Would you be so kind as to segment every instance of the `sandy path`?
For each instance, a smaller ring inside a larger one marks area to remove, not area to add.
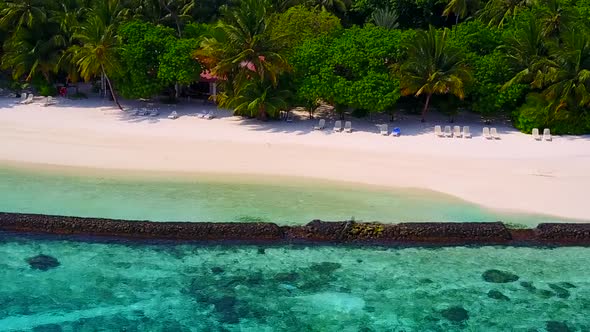
[[[453,195],[492,208],[539,213],[578,219],[590,219],[586,193],[590,185],[590,137],[558,137],[552,142],[536,142],[529,136],[501,127],[502,140],[488,141],[479,136],[482,127],[472,120],[458,119],[457,125],[470,124],[475,137],[471,139],[437,139],[431,133],[434,122],[422,125],[413,118],[395,123],[402,128],[404,134],[401,138],[384,137],[377,134],[375,123],[383,123],[378,119],[367,121],[354,120],[353,125],[357,130],[351,134],[311,131],[314,121],[300,120],[292,123],[278,122],[260,123],[227,116],[227,112],[217,110],[218,118],[210,121],[186,115],[174,121],[164,118],[169,110],[164,109],[160,118],[131,117],[98,100],[68,101],[55,106],[43,107],[35,104],[26,106],[10,106],[12,100],[0,99],[0,160],[8,161],[112,169],[182,172],[211,172],[241,174],[261,174],[318,178],[392,187],[412,187],[429,189]],[[177,110],[182,114],[196,112],[206,106],[191,105]]]

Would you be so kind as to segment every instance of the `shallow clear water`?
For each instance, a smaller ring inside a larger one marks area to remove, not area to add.
[[[370,189],[366,187],[297,180],[293,179],[262,183],[257,183],[251,179],[236,181],[232,183],[222,182],[211,176],[181,179],[141,178],[103,175],[81,176],[0,168],[0,211],[158,221],[267,221],[282,224],[303,224],[315,219],[330,220],[345,220],[395,222],[406,221],[503,221],[517,224],[534,225],[542,221],[557,221],[549,217],[506,213],[490,210],[444,195],[426,191],[404,189],[396,190]]]
[[[589,331],[590,324],[590,248],[568,248],[548,249],[491,247],[479,248],[401,249],[322,247],[205,247],[190,245],[71,242],[64,240],[52,241],[0,235],[0,331],[7,331],[179,331],[548,331],[565,331],[554,328],[567,326],[571,331]],[[501,284],[485,282],[481,275],[488,269],[496,269],[516,274],[520,280]],[[26,260],[39,254],[49,255],[59,260],[60,266],[44,271],[32,269]],[[489,291],[497,291],[507,298],[496,299],[488,297]]]

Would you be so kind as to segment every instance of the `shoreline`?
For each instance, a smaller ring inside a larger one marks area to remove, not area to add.
[[[91,100],[69,101],[65,104],[47,107],[32,105],[0,108],[0,159],[16,165],[33,164],[59,169],[63,166],[89,172],[144,174],[180,181],[188,176],[207,174],[220,179],[254,178],[263,183],[268,178],[335,184],[352,187],[363,186],[380,190],[386,188],[395,189],[412,188],[440,193],[498,211],[535,214],[581,220],[589,218],[585,203],[585,188],[590,187],[590,137],[558,137],[552,142],[534,142],[530,136],[500,128],[503,138],[499,141],[486,141],[475,135],[471,140],[437,139],[430,132],[430,124],[415,123],[412,119],[397,124],[404,130],[401,138],[384,137],[376,134],[375,123],[382,120],[354,120],[355,132],[351,134],[331,132],[329,123],[323,132],[311,131],[316,120],[299,120],[292,123],[277,122],[263,123],[229,116],[227,111],[216,110],[217,118],[210,121],[189,116],[199,110],[192,105],[177,111],[183,116],[176,120],[167,120],[164,114],[157,118],[136,118]],[[459,118],[457,124],[470,124],[476,133],[478,125]]]
[[[97,168],[28,163],[0,160],[0,171],[5,170],[18,174],[38,176],[63,176],[74,179],[82,178],[128,181],[135,183],[152,183],[179,184],[184,183],[233,184],[275,187],[297,189],[305,191],[322,189],[333,190],[350,190],[350,188],[367,193],[381,193],[386,195],[403,193],[404,196],[417,197],[424,200],[434,199],[438,202],[454,205],[459,204],[469,204],[484,210],[491,214],[518,216],[537,219],[541,222],[586,223],[587,219],[564,218],[559,216],[535,213],[528,213],[506,209],[489,208],[472,203],[459,197],[424,188],[406,187],[397,187],[373,185],[360,182],[327,180],[320,178],[268,175],[264,177],[255,174],[194,172],[167,172],[148,170],[97,169]],[[503,221],[511,225],[525,225],[532,226],[537,225],[519,222],[513,222],[509,219]],[[411,218],[407,217],[387,221],[391,223],[403,222]],[[480,220],[480,222],[492,222],[504,219],[500,216],[486,220]],[[13,210],[9,212],[22,213],[43,213],[45,212],[21,211]],[[86,215],[78,217],[91,217],[101,218],[105,216]],[[416,219],[422,222],[427,222],[431,219]],[[448,222],[460,222],[457,220],[444,220]]]
[[[388,246],[463,246],[467,245],[490,246],[590,246],[590,223],[580,224],[542,223],[533,228],[520,229],[510,228],[502,222],[458,223],[443,222],[383,224],[378,222],[362,223],[351,221],[327,222],[316,219],[302,226],[279,226],[273,223],[258,222],[254,223],[169,222],[157,222],[59,216],[35,214],[7,213],[0,212],[0,232],[19,234],[28,234],[77,237],[95,237],[104,239],[151,240],[200,242],[206,244],[252,244],[275,245],[306,244]]]

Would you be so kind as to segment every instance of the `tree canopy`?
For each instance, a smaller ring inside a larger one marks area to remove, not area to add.
[[[401,102],[413,105],[408,109],[422,109],[424,117],[430,107],[451,113],[460,108],[481,114],[486,117],[511,117],[515,126],[526,133],[533,127],[548,127],[557,133],[590,133],[590,13],[590,0],[279,0],[4,0],[0,4],[0,71],[13,87],[31,84],[45,94],[55,93],[55,85],[82,80],[100,82],[101,90],[116,102],[118,93],[127,98],[150,98],[173,90],[178,97],[183,88],[201,80],[202,74],[217,79],[219,106],[231,108],[237,114],[265,119],[277,117],[281,111],[296,106],[314,107],[318,102],[331,104],[340,113],[352,112],[357,115],[385,112],[393,114]]]

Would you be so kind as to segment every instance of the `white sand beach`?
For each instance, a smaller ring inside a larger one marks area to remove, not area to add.
[[[555,137],[552,142],[536,141],[506,125],[493,124],[500,132],[501,140],[486,140],[481,135],[483,124],[476,116],[457,116],[454,125],[470,125],[474,138],[436,138],[433,134],[434,124],[447,125],[446,119],[434,113],[429,114],[429,122],[423,124],[411,115],[389,124],[386,117],[367,119],[352,119],[353,133],[336,133],[332,131],[334,119],[328,118],[325,131],[312,131],[318,120],[307,120],[303,113],[292,122],[262,122],[231,116],[230,112],[197,102],[181,104],[177,106],[160,105],[160,115],[156,117],[130,115],[117,109],[107,100],[93,99],[76,101],[60,99],[56,105],[42,107],[39,99],[35,104],[14,106],[16,98],[1,98],[0,103],[0,161],[105,169],[168,172],[175,174],[211,172],[225,174],[267,175],[312,178],[398,188],[405,187],[428,189],[452,195],[490,208],[544,214],[573,219],[590,219],[590,210],[587,206],[587,191],[590,186],[590,137],[567,136]],[[376,125],[387,122],[391,128],[401,127],[402,137],[381,136]],[[193,115],[204,110],[212,110],[217,117],[210,121]],[[173,121],[166,117],[174,108],[181,116]],[[126,102],[125,107],[138,106],[141,102]]]

